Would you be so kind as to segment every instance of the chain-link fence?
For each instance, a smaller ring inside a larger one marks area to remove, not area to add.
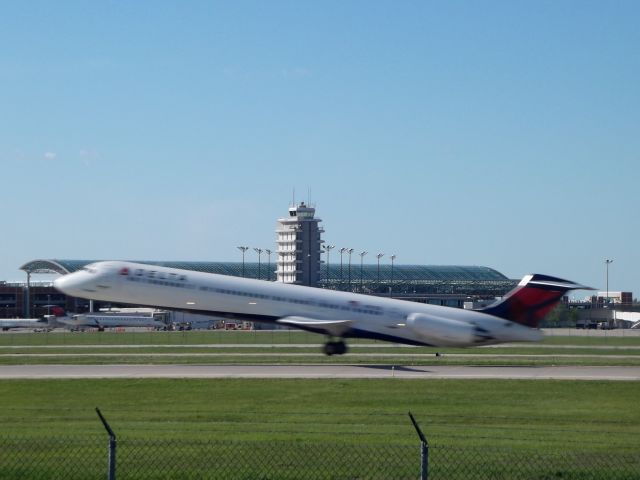
[[[561,479],[582,480],[607,480],[640,479],[640,455],[611,452],[588,453],[557,451],[559,452],[535,452],[504,448],[465,448],[445,446],[438,446],[429,448],[429,479],[466,480],[520,479],[525,480]]]
[[[597,480],[619,480],[640,479],[640,456],[623,454],[537,453],[507,449],[465,448],[442,446],[430,447],[428,476],[421,476],[421,445],[272,442],[240,442],[119,439],[114,477],[118,479],[227,479],[231,480],[362,479],[392,479],[475,480],[511,479],[534,480],[548,479]],[[104,438],[37,438],[21,439],[0,437],[0,479],[57,479],[84,480],[109,478],[108,443]]]
[[[242,442],[118,439],[116,460],[113,477],[119,479],[263,479],[371,479],[420,478],[420,456],[419,447],[408,445],[372,445],[282,442]],[[56,479],[81,480],[109,478],[108,442],[103,438],[92,437],[81,439],[40,438],[20,439],[0,438],[0,479]]]
[[[121,438],[111,437],[39,437],[21,438],[0,436],[0,479],[164,479],[284,480],[305,479],[399,479],[468,480],[511,479],[534,480],[550,479],[593,480],[619,480],[640,479],[640,455],[615,452],[533,452],[529,450],[497,448],[465,448],[440,445],[429,447],[423,436],[413,444],[366,444],[331,442],[316,443],[291,441],[243,441],[173,440]]]

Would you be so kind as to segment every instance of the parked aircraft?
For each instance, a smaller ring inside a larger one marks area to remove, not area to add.
[[[56,319],[65,326],[74,329],[79,329],[88,327],[92,327],[96,328],[100,331],[104,331],[105,328],[126,327],[150,327],[159,328],[165,325],[152,316],[146,315],[120,315],[108,314],[88,313],[86,314],[77,314]]]
[[[49,324],[46,319],[31,318],[29,319],[20,318],[18,319],[0,319],[0,329],[3,331],[7,331],[11,329],[39,329],[48,328]]]
[[[74,330],[93,327],[103,332],[105,328],[126,327],[153,327],[158,328],[166,326],[154,317],[152,313],[144,314],[136,312],[105,312],[74,314],[68,314],[60,307],[56,307],[51,308],[54,315],[50,315],[49,323],[56,327],[66,327]]]
[[[32,318],[0,319],[0,329],[4,331],[11,329],[32,329],[37,331],[44,330],[49,331],[62,325],[58,321],[60,317],[65,317],[65,313],[64,309],[56,305],[45,305],[44,308],[48,308],[49,314],[45,315],[41,318]]]
[[[241,320],[274,322],[329,336],[323,351],[329,355],[346,353],[346,338],[368,338],[413,345],[464,347],[522,341],[538,341],[543,334],[535,328],[568,290],[589,288],[562,279],[538,274],[525,276],[517,287],[496,303],[478,310],[465,310],[373,296],[250,279],[118,261],[92,263],[79,271],[58,278],[54,283],[56,288],[68,295],[98,300],[156,307],[208,314]]]

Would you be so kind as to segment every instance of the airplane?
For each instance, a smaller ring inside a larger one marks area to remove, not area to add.
[[[0,329],[3,331],[7,331],[11,329],[44,329],[49,328],[49,324],[46,318],[42,319],[36,318],[31,318],[27,319],[21,318],[15,319],[0,319]]]
[[[483,308],[471,310],[424,304],[402,300],[273,282],[119,261],[103,261],[88,265],[76,272],[62,276],[54,281],[54,287],[69,296],[208,314],[239,320],[272,322],[326,335],[328,339],[323,349],[327,355],[344,354],[348,350],[344,339],[353,338],[377,339],[403,344],[440,347],[465,347],[524,341],[539,341],[543,335],[536,327],[567,291],[590,288],[565,280],[540,274],[526,275],[516,287],[495,303]]]
[[[36,331],[49,331],[59,326],[58,319],[65,316],[64,309],[56,305],[44,305],[43,308],[48,308],[50,313],[40,318],[27,318],[5,319],[0,319],[0,329],[3,331],[7,331],[11,329],[33,329]]]
[[[150,327],[159,328],[166,325],[151,316],[131,315],[85,314],[78,314],[56,319],[62,324],[73,329],[78,329],[88,327],[94,327],[103,332],[106,328],[125,327]]]
[[[97,328],[101,333],[105,328],[126,327],[151,327],[158,328],[166,326],[152,315],[115,314],[102,312],[98,313],[90,313],[70,315],[65,312],[61,307],[54,306],[51,310],[55,314],[50,316],[49,322],[57,326],[62,326],[76,330],[88,327],[92,327]]]

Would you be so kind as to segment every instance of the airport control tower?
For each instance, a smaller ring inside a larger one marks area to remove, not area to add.
[[[322,219],[314,218],[315,208],[302,202],[289,207],[289,217],[279,219],[276,231],[277,237],[278,260],[277,265],[277,281],[285,283],[292,283],[309,286],[317,286],[320,279],[321,251],[322,240],[321,235],[324,231],[319,225]]]

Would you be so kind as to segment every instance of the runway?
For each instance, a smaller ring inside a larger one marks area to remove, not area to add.
[[[0,345],[0,350],[16,350],[41,349],[51,350],[68,349],[80,350],[101,349],[121,349],[125,350],[138,349],[211,349],[209,350],[272,348],[303,349],[316,349],[320,352],[324,344],[302,343],[244,343],[234,344],[230,343],[220,344],[154,344],[68,344],[46,345]],[[522,344],[513,343],[513,344],[506,343],[504,344],[479,346],[473,348],[478,350],[493,349],[518,348],[537,349],[583,349],[606,350],[640,350],[640,346],[636,345],[573,345],[532,343]],[[409,352],[422,348],[408,345],[389,343],[365,344],[357,343],[349,346],[353,353],[361,349],[403,349]]]
[[[320,352],[313,353],[281,352],[277,353],[265,352],[253,353],[205,352],[185,353],[181,352],[169,353],[130,353],[126,352],[110,353],[56,353],[52,353],[0,353],[0,358],[18,358],[22,359],[31,358],[59,359],[70,358],[104,358],[115,357],[120,359],[124,357],[131,358],[138,358],[142,361],[151,358],[185,358],[198,357],[204,359],[235,358],[239,357],[272,358],[275,362],[279,358],[307,358],[301,362],[313,362],[320,358],[325,358],[324,354]],[[552,358],[559,359],[593,359],[594,355],[582,354],[554,354],[550,355],[534,354],[474,354],[448,353],[441,356],[449,359],[490,360],[496,359],[515,360],[535,360]],[[383,359],[390,362],[400,359],[435,359],[435,354],[413,353],[346,353],[344,357],[347,362],[354,358],[366,358]],[[638,360],[640,355],[597,355],[597,359],[620,360]]]
[[[128,365],[12,365],[0,366],[0,379],[94,379],[189,378],[213,379],[222,378],[287,379],[297,378],[318,379],[383,379],[387,378],[410,379],[522,379],[593,380],[636,381],[640,380],[640,367],[625,367],[613,366],[603,367],[581,366],[534,367],[508,366],[422,366],[418,367],[379,365],[324,365],[318,364],[296,365]]]

